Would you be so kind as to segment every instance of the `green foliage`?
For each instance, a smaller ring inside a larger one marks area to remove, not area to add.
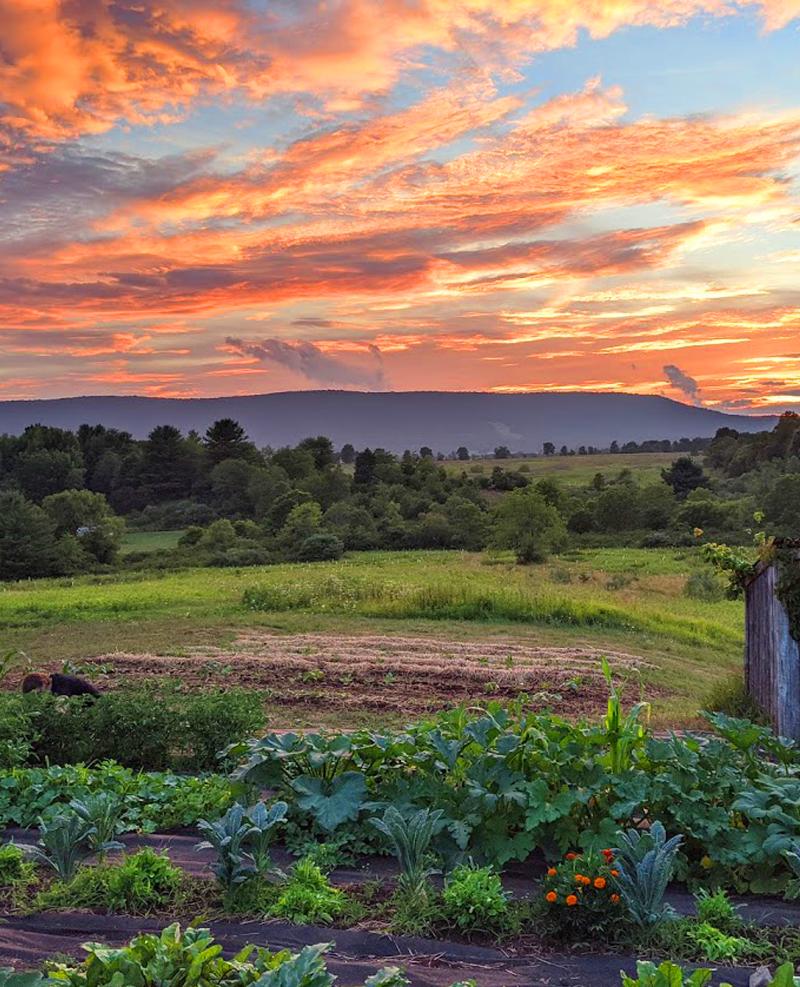
[[[646,736],[645,718],[649,716],[650,708],[649,703],[643,702],[634,705],[626,714],[623,709],[621,693],[614,684],[611,669],[607,659],[603,657],[600,662],[609,693],[604,726],[609,747],[610,765],[612,772],[619,774],[628,770],[632,765],[633,754],[636,749],[641,747]]]
[[[299,809],[312,813],[317,824],[326,832],[332,832],[343,823],[357,818],[366,796],[366,782],[361,772],[349,771],[338,775],[330,780],[321,777],[303,776],[294,779],[292,783]]]
[[[51,982],[47,977],[37,972],[18,972],[8,968],[0,968],[0,987],[47,987]]]
[[[397,858],[400,869],[399,886],[403,892],[413,893],[421,891],[431,872],[428,866],[428,856],[430,845],[438,824],[443,814],[442,810],[421,809],[406,818],[391,804],[386,810],[382,819],[374,818],[370,820],[373,826],[387,838]]]
[[[708,961],[734,963],[748,948],[749,944],[746,939],[728,934],[706,921],[702,921],[688,929],[688,936]]]
[[[344,546],[341,540],[334,534],[320,532],[309,536],[302,541],[297,552],[297,560],[303,562],[318,562],[336,560],[342,557],[344,550]]]
[[[0,773],[0,825],[33,826],[41,815],[47,821],[64,813],[72,801],[84,802],[100,793],[115,798],[122,804],[121,825],[124,831],[141,830],[148,832],[163,831],[193,825],[201,818],[215,818],[225,812],[234,799],[231,783],[222,776],[177,776],[172,774],[135,772],[113,763],[104,763],[94,768],[78,765],[43,768],[19,768]]]
[[[118,797],[108,792],[100,792],[88,796],[82,800],[76,799],[70,801],[69,806],[78,816],[91,826],[94,831],[90,839],[90,846],[96,850],[103,845],[114,841],[124,830],[122,815],[123,808],[122,803]]]
[[[698,919],[700,923],[708,923],[722,930],[728,930],[741,922],[735,907],[730,901],[726,892],[722,889],[711,892],[706,889],[701,889],[695,895],[695,902]]]
[[[647,832],[634,829],[618,833],[619,848],[614,851],[616,868],[619,872],[615,880],[623,901],[635,922],[643,927],[652,926],[663,920],[670,912],[663,899],[669,882],[673,874],[676,856],[683,840],[683,836],[675,836],[668,840],[664,827],[660,822],[654,821]]]
[[[510,492],[499,504],[495,510],[492,543],[494,547],[513,550],[519,563],[543,562],[550,553],[566,545],[566,529],[563,519],[556,508],[551,505],[538,490],[530,487]]]
[[[166,854],[160,854],[149,848],[144,848],[136,853],[125,857],[116,865],[107,869],[106,876],[108,910],[138,914],[161,910],[170,903],[181,887],[183,876],[182,871],[171,864]]]
[[[218,752],[235,740],[260,728],[264,719],[261,698],[250,690],[234,689],[225,692],[188,695],[144,689],[106,693],[100,702],[91,702],[80,697],[64,700],[46,693],[16,697],[11,702],[12,708],[31,712],[25,739],[37,760],[58,764],[94,760],[114,760],[128,767],[161,770],[172,767],[195,771],[212,769],[218,765]],[[137,737],[137,742],[131,745],[131,736]]]
[[[543,885],[543,896],[547,916],[556,935],[566,937],[571,940],[594,936],[607,937],[624,916],[624,907],[615,880],[619,872],[611,850],[607,848],[599,852],[577,853],[571,850],[561,862],[548,867]]]
[[[712,970],[701,968],[688,973],[680,966],[670,961],[665,961],[657,966],[649,961],[637,961],[637,975],[634,979],[622,971],[621,976],[622,987],[704,987],[710,982],[712,975]],[[721,984],[720,987],[729,987],[729,985]]]
[[[508,895],[504,890],[500,877],[489,867],[478,867],[474,865],[460,865],[449,875],[442,894],[443,912],[445,919],[451,924],[464,931],[500,931],[509,919]]]
[[[256,876],[265,877],[272,866],[269,850],[274,828],[284,820],[288,808],[285,802],[278,801],[268,807],[262,801],[247,809],[239,804],[233,805],[222,818],[215,821],[202,820],[198,821],[198,829],[208,838],[198,845],[198,849],[213,849],[218,856],[211,869],[228,895],[238,886]]]
[[[270,911],[271,917],[282,918],[297,924],[310,924],[331,923],[340,915],[344,907],[344,895],[342,891],[333,887],[317,865],[313,861],[306,859],[297,862],[292,869],[289,879],[282,889],[278,899]]]
[[[11,841],[0,846],[0,899],[4,892],[23,888],[32,883],[34,879],[34,866],[27,858],[22,848]]]
[[[72,879],[80,863],[94,852],[106,852],[113,849],[121,849],[123,845],[115,841],[100,843],[95,842],[96,829],[75,812],[66,812],[49,821],[39,818],[39,844],[35,846],[26,846],[25,850],[30,859],[53,870],[61,881],[67,882]]]
[[[406,819],[419,810],[438,811],[436,850],[447,860],[463,855],[497,866],[514,859],[524,859],[535,847],[596,849],[613,845],[620,828],[640,828],[655,817],[685,840],[673,857],[676,877],[762,892],[779,892],[785,887],[789,868],[782,853],[800,839],[798,749],[757,724],[716,714],[708,715],[714,735],[653,737],[644,719],[617,713],[612,694],[612,714],[597,723],[569,722],[550,714],[525,712],[523,703],[506,708],[491,702],[482,717],[458,709],[398,732],[351,731],[344,734],[270,735],[234,746],[230,754],[242,762],[235,775],[239,781],[274,789],[289,805],[288,815],[296,845],[325,833],[316,814],[327,807],[324,799],[297,797],[296,782],[304,793],[314,778],[320,791],[333,792],[339,779],[359,778],[358,797],[343,805],[347,817],[334,832],[360,841],[365,849],[386,849],[385,834],[366,824],[367,809],[392,805]]]
[[[124,856],[116,863],[80,867],[69,881],[58,881],[38,894],[33,905],[38,910],[58,908],[74,909],[79,908],[103,909],[111,913],[144,915],[173,910],[184,882],[183,872],[171,864],[166,854],[160,854],[148,847],[135,853]]]
[[[709,602],[716,602],[724,598],[724,589],[714,574],[706,571],[699,571],[690,574],[687,580],[685,592],[689,598]]]

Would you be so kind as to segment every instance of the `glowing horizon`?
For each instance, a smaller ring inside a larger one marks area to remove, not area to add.
[[[0,0],[0,400],[96,394],[202,397],[307,389],[525,392],[601,391],[655,394],[720,410],[765,414],[800,408],[800,58],[800,0],[613,0],[576,4],[555,0],[416,0],[219,0],[118,0]]]

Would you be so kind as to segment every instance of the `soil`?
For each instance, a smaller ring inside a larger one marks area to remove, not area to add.
[[[335,930],[277,922],[240,922],[223,921],[207,923],[229,956],[248,944],[266,945],[272,949],[288,948],[297,951],[305,945],[334,941],[327,964],[341,987],[363,984],[364,980],[382,966],[395,965],[404,967],[413,987],[446,987],[458,981],[474,979],[479,987],[523,987],[537,985],[563,987],[619,987],[621,969],[631,974],[635,969],[635,959],[608,954],[560,955],[515,957],[493,948],[370,933],[358,930]],[[56,952],[80,958],[82,942],[101,942],[119,947],[141,932],[157,932],[165,923],[159,920],[74,912],[5,918],[0,926],[0,964],[29,969]],[[751,969],[717,969],[714,982],[724,981],[736,987],[747,987]]]
[[[363,711],[411,717],[429,713],[461,703],[484,703],[489,699],[509,700],[528,693],[532,705],[571,715],[590,714],[604,708],[608,693],[600,669],[600,654],[606,654],[618,674],[634,673],[648,664],[639,657],[586,648],[536,647],[510,640],[462,641],[398,636],[309,634],[283,635],[260,631],[247,631],[226,649],[196,648],[174,655],[114,653],[96,656],[81,663],[86,673],[103,691],[158,682],[190,691],[237,687],[263,692],[272,712],[271,726],[282,726],[274,717],[275,706],[286,706],[287,725],[292,725],[292,710],[302,706],[305,719],[315,709],[325,713]],[[18,677],[9,677],[6,688],[19,688]],[[60,670],[58,662],[43,667],[48,672]]]

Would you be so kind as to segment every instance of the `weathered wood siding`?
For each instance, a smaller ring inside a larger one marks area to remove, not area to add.
[[[777,568],[772,564],[761,568],[746,590],[746,624],[745,679],[748,691],[770,717],[775,731],[783,736],[800,741],[800,646],[791,635],[788,615],[775,593],[778,576]]]

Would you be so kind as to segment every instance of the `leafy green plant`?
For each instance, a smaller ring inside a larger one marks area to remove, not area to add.
[[[12,887],[30,876],[32,869],[32,864],[28,861],[22,849],[16,844],[11,841],[0,846],[0,890]]]
[[[45,987],[52,982],[45,976],[35,971],[29,972],[18,972],[8,968],[0,968],[0,987]]]
[[[227,894],[254,875],[255,869],[246,851],[246,843],[251,827],[246,818],[246,810],[242,805],[236,804],[229,809],[223,817],[216,821],[200,820],[196,826],[207,838],[196,846],[198,850],[211,849],[215,851],[217,856],[216,860],[211,866],[212,871]]]
[[[39,822],[40,837],[39,845],[25,846],[25,851],[31,860],[51,868],[57,875],[60,880],[67,882],[72,879],[79,865],[94,852],[103,853],[112,850],[122,849],[122,844],[113,841],[97,844],[94,840],[96,832],[94,826],[87,822],[74,812],[66,812],[47,822],[41,818]]]
[[[676,856],[684,838],[680,835],[667,839],[664,827],[660,822],[654,821],[647,832],[633,829],[618,834],[619,847],[614,850],[616,869],[618,873],[614,879],[624,902],[635,922],[644,927],[653,925],[664,919],[670,913],[663,897],[673,873]]]
[[[287,802],[277,801],[268,807],[264,802],[258,802],[247,810],[246,818],[249,828],[246,838],[249,855],[252,860],[257,875],[266,875],[272,866],[270,847],[274,834],[274,828],[284,821],[288,810]]]
[[[700,922],[688,929],[687,934],[689,938],[698,948],[707,960],[713,962],[735,962],[748,948],[749,944],[746,939],[728,934],[708,922]]]
[[[183,881],[183,872],[171,864],[166,854],[160,854],[150,848],[145,848],[124,858],[116,865],[106,869],[107,906],[110,911],[143,914],[164,909],[173,900],[180,889]]]
[[[458,866],[449,876],[442,893],[443,913],[447,921],[464,931],[501,929],[509,917],[508,895],[504,890],[500,877],[489,867],[478,867],[472,864]]]
[[[784,856],[791,869],[793,876],[788,883],[785,892],[785,897],[789,900],[795,900],[800,898],[800,842],[796,843],[792,843],[788,849],[784,850]]]
[[[74,799],[70,801],[69,806],[78,816],[94,829],[94,833],[89,839],[89,846],[96,851],[100,846],[113,842],[124,830],[124,825],[122,821],[122,804],[119,798],[109,792],[100,792],[86,796],[84,799]]]
[[[726,892],[721,889],[711,892],[706,889],[700,889],[695,895],[695,902],[698,919],[700,923],[708,923],[722,930],[728,930],[741,922],[735,907],[730,901]]]
[[[652,961],[637,961],[637,974],[634,979],[621,970],[621,979],[622,987],[704,987],[711,979],[713,970],[701,968],[688,973],[680,966],[670,961],[665,961],[657,966]],[[721,984],[720,987],[731,987],[726,984]]]
[[[306,924],[331,923],[342,912],[344,905],[344,896],[342,891],[333,887],[317,865],[309,860],[300,860],[293,866],[289,879],[282,889],[280,896],[270,911],[272,917],[284,918],[294,923]]]
[[[395,853],[400,869],[399,888],[405,892],[417,892],[423,887],[432,872],[428,865],[428,855],[432,839],[443,813],[440,809],[420,809],[408,818],[404,817],[394,806],[388,806],[382,818],[374,818],[369,821],[386,837]]]

